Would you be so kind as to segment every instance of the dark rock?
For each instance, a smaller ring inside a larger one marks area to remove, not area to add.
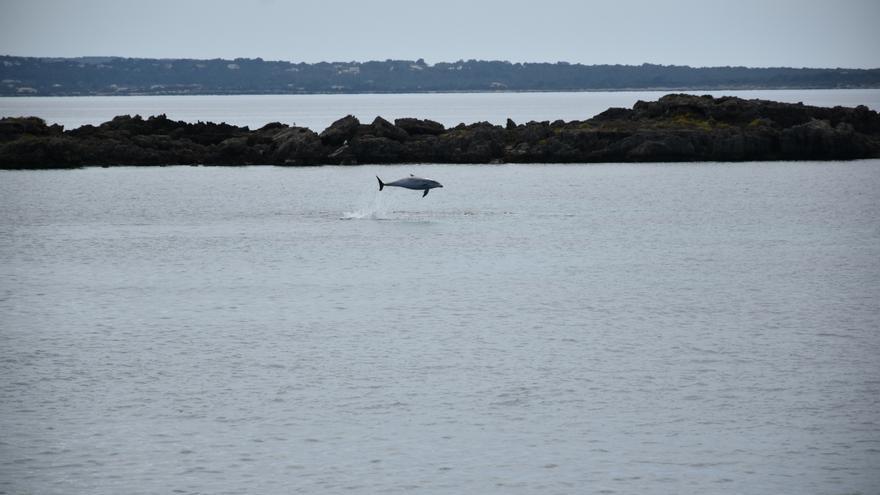
[[[870,144],[864,136],[856,133],[852,124],[842,123],[833,128],[827,120],[814,120],[807,123],[786,129],[781,134],[781,150],[784,157],[794,159],[852,159],[870,154],[871,148]]]
[[[395,119],[395,125],[404,130],[411,136],[422,135],[438,135],[444,133],[445,129],[443,125],[437,122],[430,120],[423,120],[412,118]]]
[[[152,124],[152,134],[163,134],[167,133],[176,139],[188,139],[196,143],[204,145],[211,145],[218,144],[230,138],[248,135],[249,129],[246,127],[241,128],[223,123],[218,124],[207,123],[186,124],[182,122],[169,124],[166,122]],[[147,123],[152,123],[150,118]]]
[[[517,162],[528,162],[530,157],[532,156],[531,149],[528,143],[524,142],[521,142],[514,145],[510,145],[505,148],[505,157],[507,161],[516,163]]]
[[[371,124],[371,134],[376,136],[394,140],[397,141],[404,141],[409,138],[409,134],[403,129],[392,124],[378,115]]]
[[[288,128],[288,125],[278,122],[273,122],[266,124],[257,131],[263,132],[268,131],[279,131]]]
[[[624,108],[612,107],[596,115],[592,120],[601,122],[604,121],[608,121],[627,120],[636,113],[633,110]],[[639,103],[643,103],[640,100]]]
[[[626,153],[627,161],[688,161],[693,159],[695,150],[692,144],[688,140],[676,135],[643,135],[639,134],[630,138],[633,145]]]
[[[341,146],[328,155],[328,161],[331,163],[346,165],[350,165],[357,164],[357,158],[351,146],[347,144]]]
[[[530,143],[536,143],[549,137],[552,133],[552,131],[546,123],[529,122],[523,126],[520,126],[512,131],[515,141],[522,141]]]
[[[232,164],[238,162],[250,162],[251,155],[253,154],[253,148],[249,144],[249,138],[245,136],[239,137],[228,138],[217,145],[217,161],[223,163]]]
[[[0,143],[0,168],[65,168],[78,166],[81,154],[76,142],[69,137],[25,135],[11,142]]]
[[[351,115],[345,117],[336,121],[329,127],[320,134],[320,139],[323,144],[334,146],[340,146],[353,137],[358,130],[360,123],[358,119]]]
[[[356,157],[357,163],[394,163],[399,161],[401,156],[404,156],[404,145],[397,141],[383,137],[365,137],[354,140],[350,144],[352,154]]]
[[[55,135],[60,135],[63,128],[57,125],[47,126],[45,120],[35,117],[8,117],[0,119],[0,142],[8,141],[16,139],[24,135],[40,136]]]
[[[448,130],[435,121],[397,118],[394,125],[381,117],[364,126],[351,115],[337,121],[319,135],[308,129],[273,122],[256,130],[221,123],[172,121],[164,115],[152,117],[120,116],[98,126],[87,125],[68,131],[34,117],[0,118],[0,168],[42,168],[129,165],[207,164],[230,165],[256,163],[296,165],[419,162],[448,163],[651,161],[715,161],[880,158],[880,115],[864,106],[827,108],[730,97],[667,95],[654,102],[637,102],[632,109],[610,109],[586,121],[529,122],[519,126],[509,119],[504,127],[484,122],[460,125]]]
[[[324,155],[323,140],[315,133],[307,128],[297,127],[291,127],[276,134],[273,138],[273,146],[270,151],[272,163],[279,163],[311,164],[319,162]]]
[[[531,161],[546,163],[552,162],[567,163],[578,161],[580,154],[578,149],[556,136],[552,136],[534,144],[529,148]]]
[[[442,161],[454,163],[487,163],[493,159],[503,157],[505,148],[505,131],[501,127],[492,125],[488,123],[477,123],[462,129],[449,132],[439,137],[437,152]]]

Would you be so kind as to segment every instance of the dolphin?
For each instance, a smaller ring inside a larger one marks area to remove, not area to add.
[[[440,188],[444,187],[438,182],[430,179],[416,177],[411,174],[410,176],[393,182],[385,183],[380,179],[376,177],[379,183],[379,190],[382,191],[385,186],[392,186],[424,191],[422,197],[425,197],[431,188]]]

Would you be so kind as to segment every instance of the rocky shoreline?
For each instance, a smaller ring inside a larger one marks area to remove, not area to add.
[[[827,108],[739,98],[670,94],[654,102],[637,102],[632,109],[612,108],[588,120],[516,123],[509,119],[504,127],[484,122],[447,128],[436,122],[411,118],[396,119],[393,123],[379,117],[367,125],[350,115],[339,120],[319,134],[307,128],[270,123],[257,130],[224,124],[175,122],[163,115],[146,118],[121,116],[97,126],[88,125],[65,131],[60,125],[48,125],[37,117],[0,118],[0,169],[45,169],[89,166],[234,165],[280,165],[284,166],[416,163],[558,163],[806,160],[843,160],[880,157],[880,115],[864,106]]]

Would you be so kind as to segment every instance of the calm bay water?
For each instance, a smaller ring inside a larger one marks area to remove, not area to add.
[[[880,160],[852,162],[627,165],[377,166],[304,168],[135,168],[0,172],[0,492],[17,494],[218,493],[876,493],[880,476]],[[391,188],[378,193],[374,175],[390,181],[412,172],[437,179],[446,186],[429,194]]]
[[[405,117],[429,118],[449,126],[484,121],[503,125],[508,117],[519,123],[535,120],[585,120],[611,107],[630,107],[639,100],[652,101],[671,91],[616,92],[480,93],[314,95],[163,96],[97,97],[0,97],[0,117],[30,115],[41,117],[51,123],[59,123],[70,129],[86,124],[96,125],[123,114],[157,115],[163,113],[176,120],[226,122],[232,124],[257,128],[274,121],[303,126],[319,131],[345,115],[352,114],[364,122],[371,122],[378,114],[389,120]],[[820,106],[850,106],[865,105],[880,112],[880,89],[853,90],[762,90],[740,91],[698,91],[694,94],[730,95],[748,99],[763,99]]]

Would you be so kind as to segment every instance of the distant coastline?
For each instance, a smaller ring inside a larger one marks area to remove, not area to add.
[[[0,59],[0,96],[95,96],[289,94],[352,94],[494,92],[622,91],[758,90],[767,89],[853,89],[880,88],[880,69],[802,68],[696,67],[646,64],[638,65],[586,65],[564,63],[519,63],[474,60],[428,64],[423,60],[394,60],[359,62],[298,63],[257,59],[147,59],[112,57],[44,58],[2,55]]]
[[[639,101],[630,109],[613,107],[588,120],[517,123],[509,119],[504,127],[484,122],[447,128],[438,122],[413,118],[396,119],[393,123],[379,117],[367,125],[350,115],[338,120],[320,134],[310,129],[274,122],[255,130],[221,123],[172,121],[164,115],[149,117],[122,115],[99,126],[85,125],[69,131],[35,117],[0,118],[0,169],[72,168],[85,166],[238,165],[278,165],[287,166],[416,163],[564,163],[803,160],[842,160],[880,157],[880,114],[864,106],[831,108],[736,98],[669,94],[654,102]]]
[[[30,98],[53,97],[76,98],[102,97],[153,96],[284,96],[357,95],[396,95],[419,94],[523,94],[560,93],[614,93],[643,92],[674,93],[689,92],[694,93],[728,91],[734,92],[749,91],[795,91],[880,89],[880,85],[876,86],[834,88],[822,87],[775,87],[771,88],[758,86],[736,87],[667,87],[574,89],[520,90],[448,90],[378,91],[354,91],[345,93],[325,91],[290,93],[281,93],[272,91],[243,93],[235,92],[188,93],[184,92],[152,93],[147,92],[78,94],[66,95],[55,94],[45,95],[0,94],[4,98]]]

